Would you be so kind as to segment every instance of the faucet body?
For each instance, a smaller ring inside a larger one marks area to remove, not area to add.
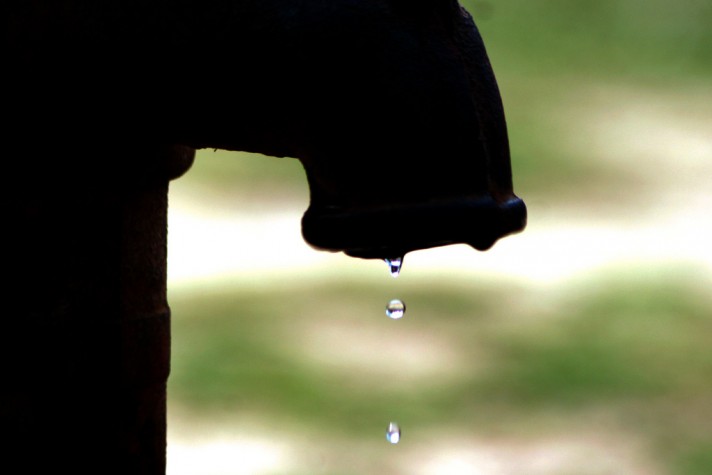
[[[312,201],[302,221],[305,241],[318,248],[366,258],[393,258],[414,250],[462,241],[484,250],[500,237],[523,228],[527,210],[513,192],[505,121],[499,94],[480,36],[471,18],[455,0],[215,0],[211,1],[9,0],[3,6],[7,77],[4,102],[9,124],[3,128],[11,232],[10,303],[0,362],[8,390],[0,394],[0,426],[5,436],[3,455],[39,472],[67,468],[76,473],[162,474],[165,470],[165,386],[170,364],[169,309],[166,298],[166,197],[169,181],[187,170],[196,148],[225,148],[299,159],[305,167]]]
[[[486,250],[500,237],[525,227],[525,204],[513,193],[506,125],[498,88],[482,40],[472,19],[455,0],[311,0],[239,0],[159,2],[34,1],[35,11],[25,9],[10,7],[10,61],[13,65],[11,111],[20,121],[11,136],[51,132],[59,142],[79,133],[98,142],[142,141],[247,151],[298,158],[304,165],[311,192],[311,205],[303,220],[303,237],[315,247],[362,257],[385,258],[428,247],[461,242]],[[400,233],[383,232],[397,224]]]

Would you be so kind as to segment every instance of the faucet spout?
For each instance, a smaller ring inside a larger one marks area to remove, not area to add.
[[[210,39],[210,48],[202,49],[218,57],[241,57],[247,74],[213,79],[213,83],[196,89],[201,97],[180,104],[208,104],[208,113],[193,112],[187,117],[201,117],[199,122],[185,120],[186,114],[171,114],[182,119],[174,125],[175,141],[198,148],[215,147],[299,158],[304,167],[310,189],[310,205],[302,220],[303,237],[312,247],[364,258],[388,258],[416,250],[464,242],[482,251],[504,236],[524,229],[527,209],[513,191],[507,130],[501,97],[481,36],[471,16],[454,0],[382,0],[374,3],[343,0],[337,2],[300,2],[298,16],[283,14],[267,23],[281,26],[260,35],[262,50],[256,56],[245,40],[237,50],[221,51],[227,41],[217,33],[234,29],[213,29],[197,36],[200,40]],[[190,77],[189,85],[201,84],[202,77]],[[241,111],[227,117],[220,111]],[[289,81],[283,81],[284,72],[290,72]]]
[[[335,104],[325,104],[322,113],[311,116],[321,132],[316,145],[300,156],[310,185],[311,203],[302,220],[303,237],[312,247],[362,258],[388,258],[416,250],[464,242],[479,250],[486,250],[502,237],[522,230],[526,223],[526,205],[513,191],[509,146],[501,97],[482,39],[470,15],[455,2],[446,2],[454,8],[443,8],[418,21],[426,23],[427,37],[406,27],[386,38],[391,44],[381,50],[399,52],[382,59],[374,68],[356,75],[346,98]],[[378,70],[377,79],[370,76]]]
[[[461,243],[468,244],[477,250],[486,251],[501,237],[522,230],[525,224],[526,209],[522,200],[516,197],[500,203],[490,197],[466,197],[401,205],[386,205],[359,210],[322,209],[313,206],[308,209],[302,220],[302,229],[305,240],[316,248],[335,252],[342,251],[351,257],[384,259],[396,256],[402,256],[411,251]]]

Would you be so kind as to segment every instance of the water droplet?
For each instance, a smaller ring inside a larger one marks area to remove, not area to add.
[[[398,319],[402,318],[406,309],[404,302],[398,299],[394,299],[390,301],[386,307],[386,314],[389,318],[394,319]]]
[[[386,264],[389,266],[390,274],[391,272],[392,277],[397,278],[401,270],[403,259],[403,257],[396,257],[398,258],[385,259]]]
[[[386,439],[392,444],[396,444],[400,441],[401,435],[401,431],[397,423],[392,422],[388,424],[388,429],[386,433]]]

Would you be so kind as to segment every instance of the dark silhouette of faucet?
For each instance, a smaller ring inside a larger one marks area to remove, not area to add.
[[[273,155],[297,157],[304,165],[311,192],[311,204],[302,221],[304,239],[315,247],[365,258],[387,258],[402,255],[410,251],[462,242],[484,251],[501,237],[525,227],[526,206],[513,192],[506,125],[500,95],[484,46],[472,18],[455,0],[389,1],[385,2],[342,2],[343,9],[332,9],[318,28],[285,32],[265,57],[254,59],[249,71],[260,71],[246,81],[248,90],[263,92],[247,98],[242,94],[211,99],[210,104],[234,104],[234,110],[249,110],[247,114],[227,120],[216,111],[208,115],[213,119],[199,135],[193,125],[181,135],[193,146],[255,151]],[[321,11],[306,16],[322,18]],[[231,87],[216,89],[220,95]]]
[[[414,250],[464,242],[480,250],[488,249],[498,238],[524,228],[526,212],[523,202],[513,194],[507,133],[501,99],[483,44],[472,20],[455,2],[441,2],[416,25],[407,25],[404,30],[380,40],[368,66],[355,74],[345,97],[334,104],[328,103],[315,119],[321,138],[299,156],[306,170],[311,190],[311,204],[302,221],[304,238],[314,246],[367,258],[397,257]],[[337,121],[332,121],[340,107],[349,112]],[[429,37],[422,37],[424,24]],[[419,48],[409,49],[411,44],[418,44]]]
[[[170,312],[166,298],[166,218],[168,182],[188,170],[196,148],[219,148],[298,158],[305,167],[312,201],[302,220],[304,239],[314,247],[364,258],[394,258],[414,250],[455,243],[486,249],[502,236],[523,229],[527,210],[513,192],[506,129],[500,96],[482,41],[470,16],[453,0],[247,0],[181,1],[9,0],[3,4],[6,78],[3,139],[6,155],[5,187],[7,198],[8,305],[0,348],[0,430],[6,443],[0,445],[4,460],[19,463],[27,474],[68,469],[75,473],[160,474],[165,472],[165,390],[170,364]]]

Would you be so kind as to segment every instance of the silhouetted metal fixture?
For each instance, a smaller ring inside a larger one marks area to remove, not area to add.
[[[304,164],[311,191],[311,203],[303,218],[303,236],[312,246],[364,258],[393,258],[418,249],[463,242],[484,250],[499,238],[525,227],[526,207],[513,193],[505,121],[497,86],[478,32],[469,15],[453,0],[333,0],[327,1],[253,0],[102,2],[91,0],[38,0],[31,2],[10,1],[4,7],[4,189],[6,193],[6,301],[0,350],[0,429],[4,435],[0,450],[5,464],[22,473],[161,474],[165,472],[166,435],[166,385],[170,363],[170,313],[166,298],[166,221],[168,181],[188,170],[196,147],[222,148],[298,158]]]

